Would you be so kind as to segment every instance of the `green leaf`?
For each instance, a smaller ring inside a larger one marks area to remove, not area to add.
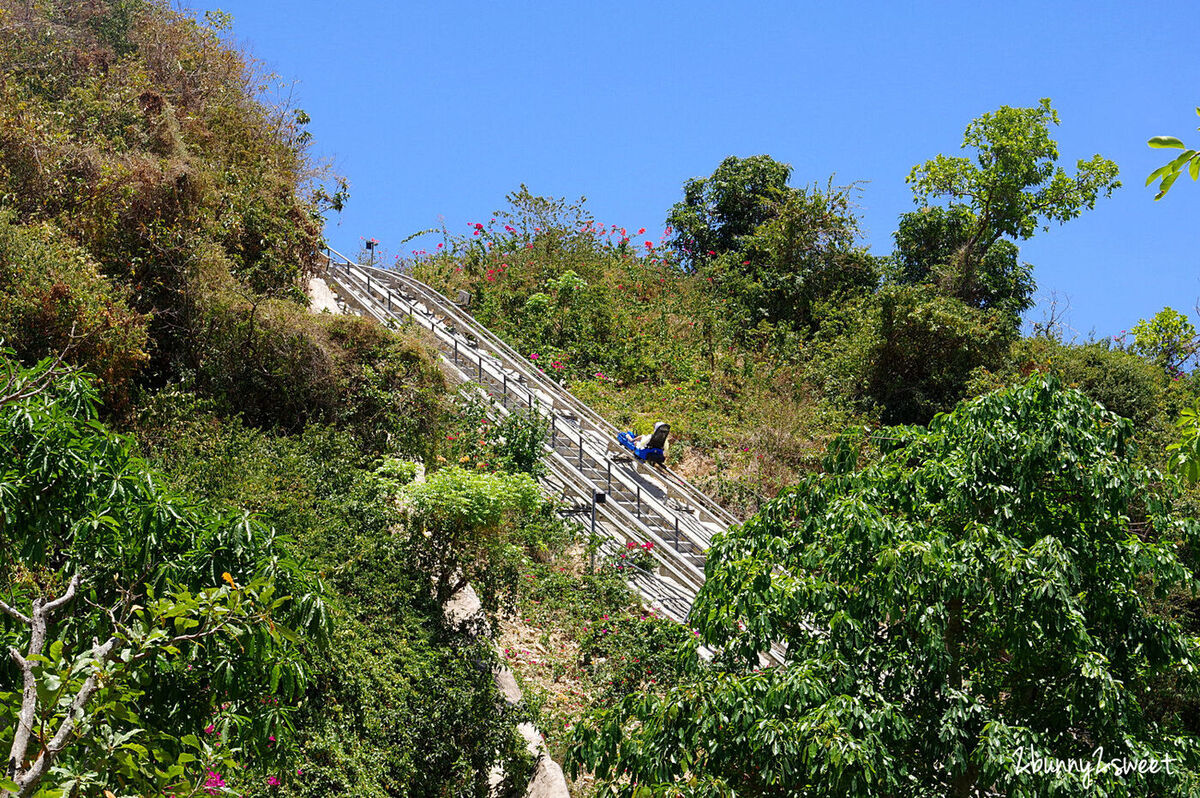
[[[1171,170],[1170,163],[1162,166],[1155,170],[1147,177],[1145,185],[1148,186]]]
[[[1195,180],[1200,176],[1200,157],[1195,157],[1194,155],[1189,164],[1189,173],[1192,179]]]
[[[1160,186],[1159,192],[1154,199],[1159,199],[1164,196],[1179,176],[1180,172],[1173,172],[1173,173],[1164,178]]]
[[[1155,136],[1148,140],[1148,145],[1153,148],[1171,148],[1184,149],[1185,146],[1181,140],[1176,137],[1170,136]]]
[[[1169,165],[1173,171],[1181,170],[1186,163],[1197,154],[1195,150],[1188,150],[1174,159]]]
[[[19,786],[15,782],[0,776],[0,789],[2,789],[15,793],[19,790]]]

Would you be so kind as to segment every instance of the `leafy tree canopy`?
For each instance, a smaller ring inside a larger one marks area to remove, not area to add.
[[[1174,375],[1180,374],[1189,363],[1194,363],[1198,346],[1196,329],[1187,317],[1167,306],[1148,320],[1142,319],[1131,329],[1134,339],[1132,350]]]
[[[1050,221],[1065,222],[1078,216],[1083,210],[1093,208],[1100,195],[1108,196],[1119,186],[1117,165],[1099,155],[1078,162],[1075,176],[1056,165],[1059,157],[1057,142],[1049,136],[1049,124],[1059,124],[1059,118],[1046,97],[1034,108],[1015,108],[1004,106],[969,123],[961,146],[975,150],[974,158],[940,156],[914,167],[908,178],[919,203],[942,198],[966,202],[977,217],[977,229],[971,245],[989,244],[1003,235],[1022,240],[1030,238],[1038,228],[1047,229]]]
[[[924,428],[893,428],[877,439],[886,452],[877,462],[853,472],[855,445],[844,438],[822,474],[808,478],[713,544],[703,587],[692,616],[706,643],[725,654],[694,678],[659,695],[635,695],[578,729],[574,757],[627,794],[919,796],[1200,794],[1196,668],[1200,647],[1158,609],[1167,595],[1195,596],[1197,581],[1179,558],[1177,540],[1196,541],[1197,522],[1174,517],[1159,475],[1135,463],[1131,424],[1048,377],[1038,377],[959,406]],[[1154,773],[1032,769],[1031,761],[1097,760],[1121,759],[1157,761]],[[775,642],[787,643],[788,664],[758,671],[756,654]]]
[[[324,638],[330,626],[323,602],[306,571],[282,554],[273,532],[242,513],[221,513],[164,490],[157,475],[132,453],[130,442],[96,423],[96,392],[83,377],[62,373],[52,360],[26,370],[14,364],[11,351],[0,350],[0,603],[0,639],[8,654],[0,663],[0,686],[21,685],[21,693],[0,691],[0,742],[6,752],[0,795],[29,796],[51,787],[95,795],[105,788],[127,792],[195,794],[209,770],[227,772],[238,753],[269,755],[269,735],[287,726],[286,709],[262,709],[265,695],[295,696],[305,687],[294,628]],[[221,703],[224,749],[196,736]]]
[[[684,184],[684,200],[672,207],[667,220],[674,237],[671,243],[682,265],[711,276],[725,293],[739,300],[748,327],[763,321],[811,325],[813,303],[841,292],[872,290],[879,282],[876,261],[856,245],[860,232],[853,208],[852,187],[796,188],[787,185],[792,168],[765,155],[746,158],[726,157],[709,178],[695,178]]]
[[[1015,247],[996,245],[1005,237],[1023,241],[1054,220],[1060,223],[1073,219],[1119,186],[1117,164],[1098,155],[1078,161],[1074,176],[1058,165],[1058,143],[1050,136],[1049,126],[1060,122],[1048,99],[1042,99],[1036,107],[1018,108],[1004,106],[969,123],[961,145],[974,151],[973,157],[940,155],[914,167],[907,179],[919,205],[948,199],[950,208],[932,217],[904,219],[896,240],[904,272],[910,278],[939,266],[947,266],[949,292],[979,307],[1002,305],[1018,314],[1028,307],[1032,281],[1024,267],[1017,267]]]
[[[816,187],[792,189],[779,204],[773,217],[761,223],[748,235],[742,237],[740,251],[726,254],[715,261],[713,272],[754,308],[752,320],[787,321],[805,325],[812,324],[812,307],[815,302],[848,291],[861,293],[873,290],[880,282],[877,261],[856,245],[860,232],[852,206],[851,187],[835,187],[831,184],[823,191]]]
[[[997,309],[1015,321],[1033,305],[1032,294],[1036,287],[1030,264],[1018,261],[1019,250],[1015,244],[1005,239],[996,240],[979,256],[973,285],[960,287],[958,283],[960,256],[974,233],[978,219],[967,205],[955,203],[945,207],[929,206],[901,215],[895,238],[896,283],[905,284],[933,283],[949,294],[956,294],[967,303],[979,309]]]
[[[775,216],[779,204],[787,199],[793,190],[786,184],[791,175],[791,167],[766,155],[758,155],[745,158],[726,157],[708,178],[691,178],[683,186],[684,199],[671,208],[666,221],[674,233],[672,244],[683,262],[695,269],[717,255],[740,249],[742,238],[752,233],[759,225]]]

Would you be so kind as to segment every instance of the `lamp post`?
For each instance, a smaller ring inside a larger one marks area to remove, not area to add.
[[[595,570],[596,509],[597,504],[605,504],[607,500],[607,493],[599,491],[593,491],[591,511],[591,532],[589,550],[590,548],[590,561],[589,568],[593,574]]]
[[[373,267],[375,250],[379,243],[376,239],[372,238],[365,241],[365,248],[368,250],[370,257],[369,265]]]

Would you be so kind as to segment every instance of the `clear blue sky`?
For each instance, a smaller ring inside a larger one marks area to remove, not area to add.
[[[723,157],[765,153],[794,166],[793,183],[867,181],[860,203],[866,242],[878,255],[890,251],[897,215],[914,207],[904,179],[912,166],[940,152],[956,154],[967,122],[1001,105],[1029,105],[1050,96],[1063,122],[1056,132],[1064,164],[1099,153],[1119,163],[1124,187],[1089,214],[1022,244],[1022,258],[1034,264],[1041,298],[1055,291],[1070,298],[1070,325],[1081,334],[1114,335],[1168,304],[1190,315],[1200,292],[1200,185],[1184,179],[1157,204],[1143,178],[1166,158],[1144,144],[1151,135],[1171,134],[1199,144],[1200,58],[1188,3],[1170,6],[1123,2],[686,2],[413,2],[225,0],[220,6],[234,16],[234,38],[279,75],[295,83],[293,102],[311,113],[315,150],[351,181],[352,200],[327,233],[336,248],[353,255],[361,237],[377,237],[392,253],[407,234],[444,223],[454,232],[488,216],[523,182],[536,194],[586,198],[597,220],[658,233],[686,178],[710,174]]]

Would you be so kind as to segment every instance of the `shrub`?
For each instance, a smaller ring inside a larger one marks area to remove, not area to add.
[[[44,357],[64,352],[64,360],[96,376],[96,385],[113,410],[127,409],[132,379],[148,361],[146,318],[129,308],[128,292],[103,277],[96,262],[53,224],[19,225],[11,211],[0,210],[0,292],[5,298],[0,304],[0,341],[12,348],[21,360],[30,364]]]
[[[437,471],[424,482],[410,485],[405,492],[415,525],[408,538],[414,560],[435,579],[438,603],[443,604],[458,590],[471,582],[488,608],[494,608],[501,592],[511,593],[515,585],[515,566],[520,560],[519,553],[504,533],[503,524],[508,518],[533,511],[541,498],[537,483],[527,474],[485,473],[452,466]]]
[[[216,399],[223,411],[242,414],[252,425],[295,432],[310,423],[338,422],[351,429],[369,449],[425,455],[439,412],[444,379],[425,347],[414,337],[385,329],[368,320],[350,316],[314,316],[291,301],[249,296],[230,291],[202,294],[200,334],[189,342],[188,358],[195,366],[195,388]]]
[[[947,411],[964,395],[971,372],[976,368],[994,366],[1001,362],[1012,340],[1011,326],[1002,311],[979,311],[951,297],[941,296],[927,286],[884,288],[876,298],[879,317],[879,340],[869,365],[868,395],[881,407],[884,423],[925,423],[937,413]]]

